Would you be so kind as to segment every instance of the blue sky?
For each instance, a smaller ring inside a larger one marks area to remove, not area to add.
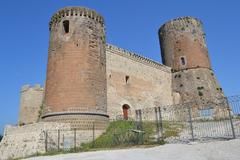
[[[219,81],[226,95],[235,95],[240,93],[240,86],[239,82],[240,72],[240,40],[239,42],[240,34],[240,1],[235,0],[180,0],[89,0],[17,0],[1,0],[0,5],[0,15],[1,19],[0,28],[0,53],[1,57],[0,62],[0,105],[1,109],[0,114],[0,134],[5,124],[16,124],[18,118],[20,89],[22,85],[27,84],[44,83],[46,74],[46,70],[49,34],[48,25],[51,15],[59,9],[66,6],[84,6],[94,9],[100,13],[105,17],[107,42],[138,53],[155,60],[161,62],[159,42],[157,33],[158,29],[162,24],[171,19],[182,16],[195,16],[203,21],[212,66]]]

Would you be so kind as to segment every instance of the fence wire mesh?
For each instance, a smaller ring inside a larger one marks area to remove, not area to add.
[[[169,143],[183,143],[191,141],[207,141],[217,139],[219,140],[224,139],[240,138],[240,96],[234,96],[227,98],[223,98],[212,101],[207,100],[200,103],[196,101],[183,104],[164,106],[155,107],[151,108],[147,108],[136,110],[136,119],[140,124],[143,122],[155,123],[155,141],[164,140]],[[145,130],[143,126],[141,130]]]
[[[44,131],[45,135],[45,147],[46,151],[59,150],[69,151],[86,150],[93,148],[105,148],[120,147],[144,144],[144,145],[166,143],[187,143],[191,141],[207,141],[240,138],[240,96],[234,96],[232,97],[218,99],[214,101],[206,100],[202,103],[195,101],[176,105],[158,106],[135,110],[135,118],[125,120],[126,117],[120,116],[110,122],[109,126],[105,132],[96,130],[93,122],[92,130],[78,130],[74,129],[70,130],[52,130]]]

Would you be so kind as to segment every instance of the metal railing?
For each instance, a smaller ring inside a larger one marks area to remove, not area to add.
[[[165,106],[161,106],[136,110],[136,119],[140,126],[142,122],[146,122],[154,124],[155,136],[156,141],[163,140],[169,143],[186,143],[190,141],[204,141],[215,140],[240,138],[240,96],[235,96],[231,97],[218,99],[214,101],[204,100],[206,101],[201,103],[196,101],[183,104]],[[143,131],[144,131],[144,127],[141,127]]]
[[[94,122],[92,125],[92,130],[78,130],[74,129],[70,130],[52,130],[44,131],[45,138],[44,136],[45,149],[47,152],[53,150],[83,150],[87,148],[105,148],[120,147],[143,144],[145,145],[150,144],[157,144],[166,142],[169,143],[187,143],[193,141],[207,141],[240,138],[240,96],[235,96],[231,97],[218,99],[214,101],[206,100],[202,103],[195,101],[182,104],[162,106],[158,106],[136,110],[135,113],[136,117],[133,119],[124,120],[123,116],[117,116],[116,120],[112,120],[107,130],[103,133],[95,129]]]

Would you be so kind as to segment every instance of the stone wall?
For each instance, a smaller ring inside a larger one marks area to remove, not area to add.
[[[48,130],[59,129],[70,129],[69,125],[67,124],[51,123],[47,123],[39,122],[41,123],[27,124],[29,125],[19,126],[10,126],[10,125],[5,127],[4,134],[3,138],[0,144],[0,150],[1,160],[11,158],[24,157],[38,152],[40,153],[44,153],[45,151],[45,135],[44,131]]]
[[[223,97],[224,95],[222,89],[217,81],[213,72],[213,71],[207,68],[195,68],[197,69],[192,69],[184,70],[177,72],[173,73],[173,91],[181,94],[181,98],[180,103],[182,103],[196,100],[201,101],[205,105],[209,100],[214,101],[214,99],[219,99]]]
[[[19,120],[19,124],[28,124],[37,122],[40,116],[44,93],[44,88],[39,85],[32,86],[28,85],[24,85],[21,90],[20,101],[20,107]]]
[[[76,147],[79,147],[83,143],[89,142],[93,140],[93,133],[95,138],[102,134],[103,130],[89,130],[75,130],[77,131],[71,130],[71,126],[69,123],[47,122],[37,122],[39,123],[30,124],[22,126],[6,126],[4,132],[4,136],[0,144],[0,160],[10,159],[13,158],[24,157],[38,153],[45,153],[47,149],[47,151],[54,150],[58,149],[58,143],[60,149],[67,149],[74,148],[75,144],[74,141],[76,132]]]
[[[138,109],[151,107],[172,104],[172,93],[171,72],[170,68],[146,58],[111,45],[106,46],[107,64],[107,95],[108,113],[111,119],[114,119],[119,116],[121,117],[123,114],[123,105],[126,104],[130,107],[128,111],[129,113],[129,117],[135,118],[135,110]]]

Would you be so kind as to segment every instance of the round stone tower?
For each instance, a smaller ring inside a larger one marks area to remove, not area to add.
[[[178,99],[174,103],[182,103],[187,101],[198,100],[198,99],[204,103],[215,100],[224,96],[221,88],[217,82],[211,67],[206,44],[205,37],[205,33],[203,32],[202,23],[198,19],[190,17],[181,17],[170,21],[161,26],[159,30],[159,36],[161,48],[162,59],[164,64],[172,68],[173,76],[173,91],[175,95],[180,95]]]
[[[108,121],[107,108],[106,74],[105,34],[104,18],[94,10],[81,7],[66,7],[58,11],[53,15],[49,24],[50,36],[47,71],[46,85],[44,102],[45,112],[42,118],[45,121],[49,121],[66,122],[71,123],[72,128],[87,130],[92,128],[93,122],[95,125],[95,129],[105,129]]]

